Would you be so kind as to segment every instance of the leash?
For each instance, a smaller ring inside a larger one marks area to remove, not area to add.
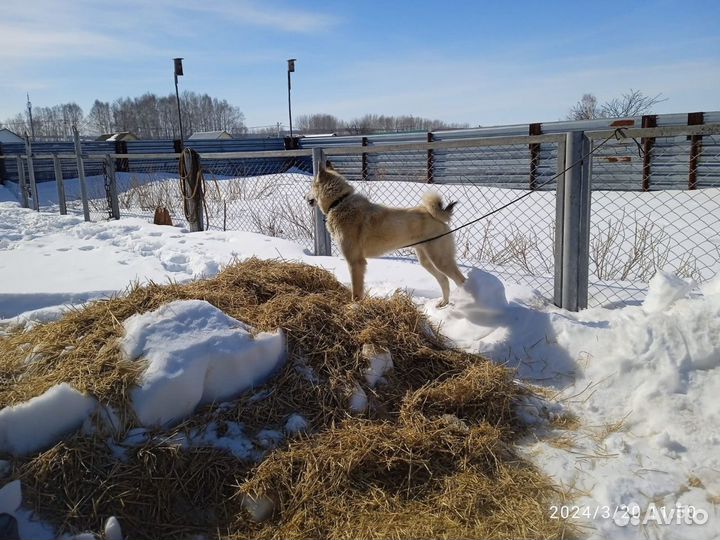
[[[610,140],[614,138],[618,141],[627,138],[624,128],[617,127],[610,135],[594,148],[557,174],[551,178],[539,184],[535,190],[529,191],[521,196],[469,222],[454,228],[446,232],[427,239],[406,245],[397,249],[405,249],[432,241],[441,238],[485,219],[501,211],[531,195],[540,188],[555,180],[577,165],[581,163],[598,150]],[[637,146],[640,157],[643,157],[643,152],[641,144],[633,136],[632,139]]]

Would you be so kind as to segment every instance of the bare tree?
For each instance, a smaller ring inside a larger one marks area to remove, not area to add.
[[[579,102],[571,107],[567,116],[567,120],[583,120],[601,118],[619,118],[643,115],[651,112],[655,104],[668,100],[660,94],[653,96],[646,96],[642,91],[630,89],[630,92],[625,93],[619,98],[615,98],[598,106],[597,98],[592,94],[584,94]]]
[[[651,97],[644,95],[641,91],[631,89],[628,93],[622,94],[621,98],[615,98],[603,104],[601,110],[603,117],[609,118],[639,116],[650,112],[655,104],[662,102],[667,101],[667,98],[663,98],[661,93]]]
[[[568,120],[584,120],[598,118],[599,111],[597,105],[597,98],[592,94],[584,94],[581,99],[581,100],[571,107],[568,116]]]

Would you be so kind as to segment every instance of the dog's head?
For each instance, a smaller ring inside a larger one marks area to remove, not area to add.
[[[354,191],[351,185],[347,183],[343,176],[336,171],[329,160],[322,164],[319,170],[315,174],[312,182],[310,191],[306,197],[310,206],[318,205],[321,211],[326,214],[330,206],[337,199]]]

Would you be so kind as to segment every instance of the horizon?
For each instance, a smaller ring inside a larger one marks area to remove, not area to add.
[[[365,114],[410,115],[453,123],[488,126],[564,120],[571,106],[586,93],[593,93],[601,103],[633,89],[667,98],[652,109],[657,114],[720,110],[720,38],[716,31],[720,18],[720,6],[710,2],[660,1],[651,6],[616,2],[587,6],[564,1],[546,6],[523,1],[501,6],[461,1],[440,7],[425,0],[416,2],[335,4],[326,0],[311,1],[298,8],[283,0],[267,5],[253,0],[236,1],[222,0],[206,6],[199,0],[144,2],[129,0],[118,6],[107,1],[77,0],[59,8],[48,0],[9,0],[0,23],[0,55],[4,69],[0,117],[3,121],[25,111],[27,92],[35,108],[75,101],[87,115],[94,100],[108,101],[150,93],[161,96],[174,94],[173,57],[183,57],[184,73],[179,88],[229,101],[243,112],[247,128],[287,124],[287,58],[298,58],[292,78],[292,118],[321,112],[347,121]]]

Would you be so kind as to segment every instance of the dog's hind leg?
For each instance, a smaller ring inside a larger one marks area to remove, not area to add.
[[[438,282],[441,288],[443,299],[437,306],[440,307],[447,305],[449,298],[449,282],[448,277],[435,266],[423,247],[416,247],[415,250],[420,263],[427,271],[433,275]]]
[[[426,249],[429,257],[437,269],[454,281],[456,285],[460,286],[465,283],[466,279],[459,269],[456,263],[454,253],[454,243],[451,237],[444,237],[433,242],[429,243]]]
[[[358,301],[362,299],[364,291],[364,278],[367,265],[367,261],[364,259],[360,259],[355,261],[348,261],[348,265],[350,270],[352,287],[352,298],[354,301]]]

